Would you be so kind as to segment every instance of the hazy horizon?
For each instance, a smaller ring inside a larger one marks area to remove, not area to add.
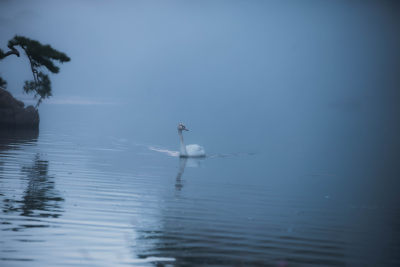
[[[118,222],[98,250],[103,252],[111,243],[110,255],[121,248],[134,251],[131,255],[125,251],[125,260],[138,260],[136,255],[172,257],[184,265],[210,260],[211,264],[249,263],[253,260],[275,264],[281,257],[295,264],[338,265],[373,263],[388,265],[398,263],[398,189],[400,137],[400,34],[400,1],[102,1],[0,1],[0,47],[6,51],[8,40],[17,34],[48,44],[70,56],[71,61],[60,66],[60,74],[51,75],[53,97],[41,103],[39,138],[14,144],[18,149],[4,151],[5,174],[16,179],[5,180],[11,188],[21,181],[35,181],[35,175],[26,171],[42,165],[47,169],[44,178],[58,187],[48,192],[63,196],[61,218],[74,218],[79,225],[71,231],[68,221],[59,228],[68,233],[70,251],[75,251],[74,238],[82,233],[77,229],[87,229],[86,241],[90,244],[100,237],[91,224],[81,225],[82,216],[89,212],[91,221]],[[22,94],[23,82],[32,77],[26,57],[10,56],[0,62],[0,74],[8,83],[8,91],[29,103],[31,97]],[[176,128],[181,121],[191,130],[185,133],[185,142],[203,145],[209,157],[184,173],[186,163],[159,151],[178,150],[179,141]],[[12,241],[12,249],[32,252],[30,245]],[[60,244],[49,230],[45,244]],[[44,262],[63,261],[44,252]],[[46,226],[58,225],[58,218],[43,222]],[[92,211],[107,204],[108,210],[97,213]],[[150,224],[138,225],[132,220],[149,220]],[[135,241],[133,245],[120,236],[124,234]],[[16,199],[25,195],[10,196],[6,192],[4,198]],[[77,252],[70,261],[79,260],[83,257]],[[129,234],[121,233],[120,225],[130,230]],[[15,239],[14,233],[6,232],[10,241]],[[15,215],[22,223],[28,218]],[[135,247],[143,248],[143,255],[137,252]]]
[[[162,117],[166,124],[161,127],[174,127],[180,120],[197,129],[213,128],[217,132],[220,125],[232,131],[241,131],[247,124],[256,137],[261,138],[265,131],[274,131],[284,123],[301,131],[302,125],[332,120],[336,113],[351,114],[371,123],[381,116],[394,123],[399,95],[400,37],[397,33],[399,22],[399,4],[395,1],[333,1],[329,2],[311,1],[252,1],[168,1],[121,1],[117,2],[97,1],[74,1],[66,3],[61,1],[0,1],[0,44],[5,50],[7,41],[18,34],[47,43],[71,56],[71,62],[61,65],[61,73],[51,76],[54,96],[42,103],[87,104],[114,104],[127,107],[126,111],[135,116],[147,116],[148,125]],[[24,80],[32,78],[26,58],[8,57],[0,63],[0,73],[8,82],[8,89],[20,97]],[[320,113],[321,108],[332,111]]]

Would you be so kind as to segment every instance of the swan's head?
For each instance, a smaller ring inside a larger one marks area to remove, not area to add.
[[[189,131],[183,123],[179,123],[178,126],[178,131],[184,131],[182,130]]]

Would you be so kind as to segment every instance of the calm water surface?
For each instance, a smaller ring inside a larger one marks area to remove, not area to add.
[[[213,138],[201,139],[209,155],[206,159],[183,160],[166,153],[177,149],[178,142],[175,126],[171,121],[170,133],[164,133],[132,118],[138,130],[127,131],[119,122],[93,122],[84,107],[78,110],[74,116],[58,118],[49,114],[68,114],[70,107],[43,105],[40,132],[18,132],[2,129],[0,139],[0,266],[186,266],[190,265],[237,266],[265,265],[272,266],[395,266],[400,264],[400,221],[397,191],[399,187],[398,170],[392,159],[385,156],[368,137],[337,132],[328,140],[316,139],[317,133],[279,131],[267,133],[264,139],[252,139],[251,135],[220,133]],[[90,107],[94,113],[105,107]],[[347,131],[354,132],[357,128],[348,127]]]

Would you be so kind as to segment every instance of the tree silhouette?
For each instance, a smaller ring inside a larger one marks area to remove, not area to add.
[[[30,81],[25,81],[24,90],[25,93],[34,93],[34,97],[39,99],[36,105],[36,109],[39,106],[43,99],[50,97],[52,95],[51,88],[51,82],[48,75],[43,72],[43,67],[52,73],[59,73],[59,67],[54,63],[57,62],[62,63],[70,61],[70,58],[64,53],[56,50],[49,45],[44,45],[37,41],[21,36],[16,35],[13,39],[9,40],[8,45],[9,51],[5,52],[0,49],[0,60],[1,60],[8,56],[13,55],[20,57],[20,54],[16,47],[20,47],[25,53],[30,63],[32,73],[34,79]],[[0,77],[0,88],[5,89],[7,85],[6,81]]]

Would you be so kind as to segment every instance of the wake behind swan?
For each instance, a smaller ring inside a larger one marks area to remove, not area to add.
[[[149,146],[148,148],[153,151],[164,153],[170,156],[177,157],[179,157],[179,152],[177,151],[169,150],[167,149],[157,148],[153,146]]]

